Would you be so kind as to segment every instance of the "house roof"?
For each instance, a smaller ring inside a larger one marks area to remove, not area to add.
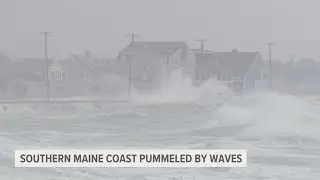
[[[46,70],[46,61],[42,58],[18,58],[16,59],[12,59],[11,62],[7,63],[3,66],[0,66],[0,75],[2,79],[20,81],[42,81],[43,79],[43,74]],[[53,61],[54,60],[50,59],[49,58],[49,66]]]
[[[18,59],[15,59],[0,68],[3,73],[33,73],[42,71],[42,72],[46,70],[46,61],[42,58],[23,58]],[[49,65],[51,65],[53,61],[52,59],[48,59],[49,63]]]
[[[218,68],[223,70],[228,69],[233,69],[234,73],[241,75],[245,74],[249,69],[251,65],[256,59],[259,54],[258,52],[243,52],[233,51],[231,52],[216,52],[213,54],[214,58],[217,62],[217,64]]]
[[[88,61],[91,61],[91,57],[86,55],[73,55],[73,59],[74,59],[78,62],[85,68],[89,71],[93,72],[94,71],[92,65],[92,63]]]
[[[187,50],[186,46],[187,47],[186,43],[182,42],[167,42],[149,41],[137,41],[132,44],[126,46],[121,52],[128,53],[152,53],[168,55],[172,54],[178,50],[182,48],[183,48],[183,58],[186,56]]]
[[[241,52],[234,50],[231,52],[221,52],[205,53],[196,57],[196,61],[199,63],[206,61],[212,60],[216,62],[217,66],[218,69],[223,71],[227,69],[232,69],[236,74],[241,75],[245,74],[249,69],[252,63],[256,60],[259,53],[257,52]]]
[[[201,49],[189,49],[188,51],[192,53],[200,53],[201,51]],[[204,50],[203,53],[213,53],[213,51],[209,50]]]
[[[213,53],[204,53],[202,54],[197,54],[196,57],[196,61],[201,62],[206,61],[215,60],[214,55]]]

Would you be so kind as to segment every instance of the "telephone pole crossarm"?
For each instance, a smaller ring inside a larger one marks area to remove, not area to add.
[[[135,40],[135,36],[136,37],[140,36],[134,33],[130,33],[132,34],[127,34],[125,35],[131,37],[131,41],[130,45],[132,46]]]
[[[204,42],[207,42],[209,40],[205,39],[197,39],[199,40],[195,40],[201,43],[200,46],[201,44],[200,49],[201,53],[204,52]]]

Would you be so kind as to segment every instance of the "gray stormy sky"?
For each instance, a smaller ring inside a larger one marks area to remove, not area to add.
[[[320,13],[318,9],[320,4],[319,0],[0,0],[0,50],[7,52],[11,57],[34,56],[43,57],[43,38],[38,33],[45,30],[57,32],[49,40],[49,55],[58,58],[65,57],[73,53],[81,53],[86,49],[90,50],[94,56],[114,56],[130,39],[123,34],[134,32],[140,35],[139,40],[185,40],[192,47],[200,47],[193,39],[205,38],[210,40],[206,47],[216,51],[228,51],[234,48],[244,51],[261,51],[264,57],[267,58],[267,47],[263,43],[269,41],[280,43],[273,48],[275,57],[288,60],[292,52],[299,57],[320,57],[320,28],[319,21]]]

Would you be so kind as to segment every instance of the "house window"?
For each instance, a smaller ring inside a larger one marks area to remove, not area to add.
[[[233,80],[234,75],[233,77],[233,71],[231,69],[227,69],[227,70],[221,73],[220,78],[221,81],[229,81]]]
[[[61,78],[61,73],[59,72],[55,72],[55,80],[60,80]]]
[[[56,72],[56,80],[62,80],[63,79],[62,76],[62,72],[58,71],[60,72]]]
[[[166,59],[166,65],[169,65],[170,63],[170,56],[167,56]]]
[[[224,72],[223,71],[220,75],[220,79],[221,81],[225,81],[226,79],[226,73]]]

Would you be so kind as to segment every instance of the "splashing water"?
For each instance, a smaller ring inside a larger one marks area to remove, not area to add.
[[[260,93],[248,94],[239,98],[235,98],[221,108],[214,112],[214,116],[219,122],[219,124],[227,126],[244,125],[250,125],[242,135],[248,137],[263,137],[286,136],[301,136],[318,138],[320,134],[318,128],[320,125],[319,116],[320,118],[320,112],[316,109],[320,107],[315,106],[310,102],[294,96],[288,95],[280,95],[273,92],[267,93]]]
[[[187,78],[182,75],[182,70],[178,70],[173,72],[165,79],[164,79],[160,89],[156,90],[151,93],[147,94],[141,94],[137,92],[133,97],[133,101],[139,103],[163,103],[186,102],[194,102],[194,103],[198,102],[205,103],[214,104],[217,99],[220,98],[221,94],[228,95],[232,94],[232,91],[227,87],[223,85],[216,80],[212,79],[206,82],[206,83],[199,87],[193,86],[191,78]]]
[[[317,179],[320,175],[318,158],[320,150],[320,134],[318,129],[320,116],[319,106],[312,102],[312,97],[307,100],[300,97],[288,95],[282,95],[272,92],[252,92],[238,96],[233,96],[232,91],[216,81],[211,80],[199,87],[193,86],[191,80],[182,76],[180,71],[176,71],[169,76],[159,90],[146,94],[133,90],[132,103],[118,104],[104,104],[97,114],[90,105],[75,105],[69,108],[38,107],[30,112],[25,108],[21,114],[14,111],[0,115],[0,143],[4,145],[0,147],[0,179],[7,179],[59,179],[118,179],[168,179],[169,176],[174,177],[183,176],[189,179],[309,179]],[[223,149],[234,148],[243,148],[249,150],[249,167],[241,169],[208,169],[204,168],[186,169],[160,169],[140,170],[127,168],[121,169],[83,169],[75,168],[71,170],[67,168],[37,169],[18,169],[12,168],[13,157],[12,152],[18,148],[79,149],[88,147],[99,149],[160,148],[178,148],[182,149],[197,148],[219,148]],[[228,97],[221,108],[212,108],[211,104],[216,102],[221,91]],[[23,107],[19,106],[13,110],[22,111]]]

